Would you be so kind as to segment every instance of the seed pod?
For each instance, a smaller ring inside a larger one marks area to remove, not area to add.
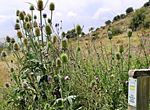
[[[37,5],[37,7],[38,11],[42,11],[43,9],[43,1],[42,0],[38,0]]]
[[[54,11],[55,10],[55,6],[54,3],[50,3],[49,9],[51,10],[49,11]]]
[[[20,12],[19,15],[20,20],[24,20],[24,13],[22,12]]]
[[[56,43],[57,39],[57,36],[55,34],[52,38],[52,43]]]
[[[10,43],[11,40],[9,36],[6,36],[6,42]]]
[[[56,61],[56,67],[60,67],[59,68],[61,67],[61,62],[60,58],[57,58]]]
[[[43,18],[47,18],[47,14],[44,13],[43,16]]]
[[[68,62],[68,58],[67,54],[63,53],[62,52],[61,57],[62,63],[66,64]]]
[[[7,54],[6,51],[2,51],[1,53],[1,57],[4,58],[8,55]]]
[[[28,22],[29,22],[29,17],[27,16],[25,16],[25,21]]]
[[[62,49],[65,49],[63,50],[67,49],[68,45],[67,39],[63,39],[61,42],[61,45]]]
[[[15,30],[19,30],[20,28],[20,26],[17,22],[15,25]]]
[[[16,42],[14,45],[14,49],[15,51],[19,51],[19,49],[20,49],[18,44]]]
[[[132,29],[128,29],[127,31],[128,37],[131,37],[132,35]]]
[[[29,14],[27,14],[27,15],[29,19],[30,22],[32,20],[32,16]]]
[[[37,18],[37,16],[35,14],[34,17],[35,21]]]
[[[20,40],[23,36],[22,32],[20,31],[21,30],[17,31],[17,35],[19,39],[20,37]]]
[[[16,12],[16,16],[19,16],[20,12],[18,9]]]
[[[79,25],[76,26],[76,31],[77,35],[80,35],[82,32],[81,26]]]
[[[26,22],[26,29],[29,29],[27,30],[31,29],[31,25],[30,22]]]
[[[16,19],[16,23],[19,23],[19,19]]]
[[[51,23],[51,19],[49,17],[47,21],[50,25]]]
[[[28,41],[25,37],[23,41],[23,42],[26,47],[28,45]]]
[[[32,5],[30,5],[30,10],[33,11],[34,10],[34,6]]]
[[[38,25],[36,21],[34,21],[33,25],[34,23],[34,27],[38,27]]]
[[[46,24],[45,29],[47,35],[51,35],[52,33],[50,26],[51,25],[47,25]]]
[[[112,38],[112,32],[110,31],[108,31],[108,37],[110,41]]]
[[[36,37],[40,36],[40,30],[37,26],[35,29],[35,35]]]
[[[12,45],[13,44],[15,43],[15,39],[13,37],[11,40]]]

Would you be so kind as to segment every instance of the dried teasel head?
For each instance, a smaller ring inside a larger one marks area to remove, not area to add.
[[[52,43],[56,43],[57,41],[57,37],[58,36],[54,35],[52,37]]]
[[[1,57],[4,58],[8,55],[7,54],[6,51],[2,51],[1,53]]]
[[[127,32],[128,37],[130,38],[132,35],[132,29],[128,29]]]
[[[20,28],[20,26],[17,22],[15,25],[15,30],[19,30]]]
[[[32,16],[29,14],[27,14],[27,16],[29,19],[29,21],[32,21]]]
[[[20,48],[18,44],[16,42],[13,47],[13,48],[15,51],[19,51]]]
[[[29,9],[32,11],[34,10],[34,6],[32,5],[31,4]]]
[[[29,22],[29,17],[27,16],[25,16],[25,22]]]
[[[41,28],[37,27],[35,29],[35,36],[38,37],[40,36],[40,29]]]
[[[52,1],[52,3],[50,3],[49,7],[50,11],[54,11],[55,9],[55,5]]]
[[[42,11],[43,9],[43,0],[38,0],[37,3],[37,7],[38,11]]]
[[[23,43],[27,48],[28,43],[28,39],[26,38],[23,39]]]
[[[23,36],[22,32],[19,30],[18,29],[17,34],[17,35],[20,40]]]
[[[13,38],[11,38],[11,43],[14,44],[15,43],[15,39]]]
[[[31,28],[31,23],[30,22],[26,22],[26,27],[25,25],[26,29],[30,30]]]
[[[24,12],[20,12],[19,14],[19,18],[20,20],[24,20],[25,15]]]
[[[33,24],[35,26],[33,27],[38,27],[38,24],[35,20]]]
[[[47,21],[50,25],[51,23],[51,19],[49,17]]]
[[[76,31],[77,35],[80,35],[82,33],[82,29],[80,25],[77,25],[76,27]]]
[[[16,16],[19,16],[20,11],[18,9],[16,12]]]
[[[61,43],[61,48],[64,50],[68,48],[68,42],[66,38],[62,40]]]

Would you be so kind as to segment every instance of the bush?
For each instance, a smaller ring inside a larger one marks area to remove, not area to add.
[[[134,11],[135,10],[131,7],[130,7],[126,9],[126,14],[128,14]]]
[[[114,17],[113,20],[113,21],[117,21],[120,20],[120,16],[118,15]]]
[[[123,19],[127,16],[124,14],[122,14],[120,15],[121,19]]]
[[[144,27],[145,29],[149,29],[150,27],[150,21],[144,21]]]
[[[140,9],[139,11],[138,9],[132,19],[129,27],[134,31],[138,30],[139,29],[144,25],[144,21],[146,16],[145,14],[145,10],[144,9]]]
[[[150,6],[150,2],[146,2],[144,5],[144,7],[149,7]]]
[[[115,27],[108,30],[111,30],[113,36],[115,36],[123,33],[121,29],[119,27]]]
[[[104,23],[107,25],[111,24],[111,21],[109,20]]]

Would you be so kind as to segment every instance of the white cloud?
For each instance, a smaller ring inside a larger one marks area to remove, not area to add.
[[[95,13],[92,18],[93,19],[99,19],[100,17],[104,17],[103,14],[108,12],[112,10],[108,8],[99,8]]]
[[[76,17],[77,15],[75,12],[71,11],[69,11],[67,15],[69,17]]]

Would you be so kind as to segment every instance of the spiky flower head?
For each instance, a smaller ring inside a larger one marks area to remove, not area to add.
[[[56,43],[57,41],[57,37],[58,36],[54,35],[52,37],[52,43]]]
[[[30,22],[26,22],[26,26],[25,24],[26,29],[29,29],[27,30],[31,29],[31,23]]]
[[[22,12],[20,12],[19,15],[20,20],[24,20],[24,18],[25,14]]]
[[[15,25],[15,30],[19,30],[20,28],[20,26],[17,22]]]
[[[111,40],[113,36],[112,31],[108,31],[108,38]]]
[[[61,58],[57,58],[56,61],[56,67],[60,68],[61,67],[61,63],[62,63],[60,59]]]
[[[7,54],[6,51],[2,51],[1,53],[1,57],[4,58],[8,55]]]
[[[132,29],[128,29],[127,32],[128,37],[130,38],[132,35]]]
[[[45,28],[46,33],[47,35],[51,35],[52,33],[52,29],[51,31],[50,25],[46,25]]]
[[[31,4],[29,9],[32,11],[34,10],[34,6],[32,5]]]
[[[82,33],[82,29],[80,25],[77,25],[76,27],[76,31],[77,35],[80,35]]]
[[[25,21],[28,22],[29,22],[29,17],[27,16],[25,16]]]
[[[13,38],[11,38],[11,43],[14,44],[15,43],[15,39]]]
[[[35,29],[35,35],[36,37],[40,36],[40,29],[41,28],[37,27]]]
[[[66,36],[65,32],[62,32],[62,38],[65,38],[65,34]]]
[[[66,64],[68,61],[68,57],[66,53],[62,53],[61,56],[62,63]]]
[[[11,39],[9,36],[6,36],[6,42],[10,43]]]
[[[63,50],[67,49],[68,45],[68,43],[67,39],[63,39],[61,42],[61,46]]]
[[[14,49],[15,51],[19,51],[20,48],[18,44],[16,42],[14,45]]]
[[[28,44],[28,40],[29,39],[25,38],[23,40],[24,45],[27,46]]]
[[[37,5],[37,7],[38,11],[42,11],[43,9],[43,0],[38,0]]]
[[[32,21],[32,16],[29,14],[27,14],[27,15],[29,19],[29,21]]]
[[[22,32],[19,30],[17,32],[18,39],[19,37],[21,39],[23,36]]]
[[[43,18],[47,18],[47,14],[45,12],[43,15]]]
[[[51,2],[49,7],[50,11],[54,11],[55,9],[55,4],[52,2]]]

